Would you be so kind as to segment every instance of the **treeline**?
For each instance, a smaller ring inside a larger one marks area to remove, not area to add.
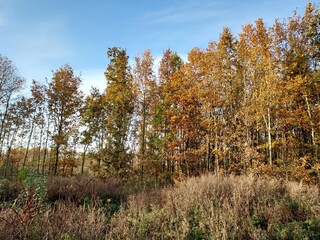
[[[319,158],[320,128],[320,75],[319,71],[320,49],[320,8],[314,4],[308,3],[303,16],[296,14],[285,20],[277,20],[270,28],[260,19],[243,27],[242,32],[237,36],[233,36],[228,28],[224,28],[218,41],[209,43],[207,49],[194,48],[189,52],[187,62],[171,49],[165,51],[156,72],[154,59],[150,50],[135,58],[135,65],[130,67],[126,50],[116,47],[108,49],[107,55],[110,61],[105,71],[106,81],[105,92],[92,88],[89,95],[85,96],[79,89],[81,80],[67,64],[55,71],[50,81],[45,84],[33,80],[30,97],[19,96],[24,80],[19,77],[11,61],[0,55],[0,151],[1,175],[10,175],[26,166],[42,174],[71,175],[76,166],[81,173],[89,171],[101,175],[138,176],[145,181],[166,182],[186,176],[198,175],[204,172],[270,172],[297,179],[317,179],[320,168]]]

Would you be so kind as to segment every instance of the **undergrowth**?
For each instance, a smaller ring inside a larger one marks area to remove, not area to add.
[[[320,208],[319,189],[315,186],[306,186],[299,183],[251,176],[232,176],[218,177],[213,175],[192,178],[173,189],[167,189],[150,194],[141,193],[131,197],[118,213],[112,217],[107,235],[109,239],[320,239]]]
[[[67,178],[57,177],[47,178],[33,175],[30,171],[24,170],[10,180],[0,180],[0,239],[320,239],[320,210],[319,187],[295,182],[289,182],[272,178],[260,178],[253,175],[229,176],[208,175],[189,179],[174,187],[160,188],[156,190],[137,193],[130,192],[121,181],[114,179],[101,180],[90,177],[77,177]]]

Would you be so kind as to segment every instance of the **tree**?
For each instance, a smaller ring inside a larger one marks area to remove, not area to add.
[[[202,89],[201,89],[204,72],[202,70],[203,59],[204,53],[200,50],[196,48],[189,52],[188,58],[189,62],[185,64],[181,64],[180,69],[173,74],[168,84],[171,91],[167,96],[166,100],[169,104],[171,106],[168,111],[169,123],[169,128],[172,135],[169,142],[169,149],[171,149],[171,159],[176,163],[179,168],[178,170],[185,175],[195,175],[199,174],[203,165],[203,152],[201,149],[201,144],[204,133],[202,125],[201,112],[202,105],[201,98]]]
[[[97,160],[97,166],[99,170],[100,164],[103,157],[103,150],[105,146],[106,132],[105,124],[106,124],[108,114],[107,109],[105,102],[105,94],[99,92],[98,88],[91,88],[90,95],[86,98],[85,103],[81,111],[81,125],[86,128],[82,133],[82,138],[81,142],[84,147],[83,151],[81,173],[85,172],[84,171],[84,167],[86,155],[89,146],[94,143],[95,150],[93,154]]]
[[[282,85],[284,90],[282,97],[281,119],[280,119],[282,141],[281,156],[282,160],[291,159],[308,159],[310,165],[306,167],[310,168],[312,162],[318,162],[319,142],[319,128],[317,128],[317,124],[319,117],[319,101],[320,97],[319,93],[320,89],[319,72],[319,31],[318,27],[319,21],[319,9],[313,4],[309,3],[306,8],[304,17],[295,14],[285,22],[277,22],[273,29],[273,33],[274,39],[273,43],[276,50],[276,56],[277,64],[280,69]],[[299,161],[290,161],[296,164],[300,164]]]
[[[136,99],[135,110],[137,117],[137,127],[139,146],[139,151],[138,156],[142,173],[143,174],[147,167],[148,167],[151,172],[156,172],[156,169],[160,169],[155,165],[159,165],[159,153],[160,147],[158,143],[159,135],[157,132],[156,119],[157,105],[159,101],[158,88],[156,81],[156,77],[153,70],[154,60],[150,50],[146,50],[141,57],[136,57],[135,61],[136,63],[134,73],[134,80],[136,92]]]
[[[106,125],[108,133],[107,156],[106,162],[109,164],[109,171],[118,173],[120,170],[124,170],[128,168],[128,162],[127,141],[129,134],[134,107],[134,97],[132,76],[128,61],[128,57],[125,49],[114,47],[108,49],[107,54],[110,62],[106,70],[105,75],[107,82],[106,95],[105,100],[108,110],[107,124]]]
[[[0,147],[2,151],[4,137],[5,139],[4,132],[4,127],[8,117],[9,106],[12,101],[14,94],[20,91],[24,83],[24,79],[18,75],[17,70],[10,59],[0,54],[0,118]]]
[[[32,81],[31,92],[32,96],[31,101],[33,106],[35,110],[33,117],[33,126],[37,126],[38,131],[40,131],[39,136],[38,134],[39,139],[38,146],[38,153],[36,156],[36,151],[34,148],[34,158],[37,158],[38,163],[37,164],[37,170],[38,174],[40,172],[41,154],[42,146],[44,139],[45,124],[47,111],[46,100],[46,94],[47,86],[38,82],[34,80]],[[45,158],[45,154],[43,157],[42,168],[44,168]],[[32,133],[30,133],[31,137]],[[47,143],[47,138],[46,141]]]
[[[203,124],[206,130],[206,141],[205,141],[207,152],[207,169],[211,171],[214,162],[214,169],[218,173],[221,164],[226,170],[231,165],[241,163],[244,153],[244,147],[245,136],[243,136],[243,125],[241,115],[242,114],[241,107],[243,103],[243,87],[242,80],[239,73],[239,65],[237,57],[238,46],[238,42],[233,36],[228,28],[224,28],[220,36],[219,41],[210,43],[204,56],[202,67],[202,72],[204,72],[204,78],[202,86],[203,90],[201,96],[203,104],[202,112]]]
[[[32,97],[25,99],[24,104],[20,104],[24,109],[25,115],[24,113],[24,117],[26,124],[25,130],[29,133],[27,140],[25,155],[23,161],[23,167],[25,167],[27,160],[30,146],[32,138],[36,131],[35,127],[37,126],[41,131],[40,135],[40,139],[37,169],[39,172],[40,162],[40,156],[42,136],[42,132],[45,119],[44,118],[45,90],[45,86],[33,80],[32,82],[31,91]],[[34,157],[35,155],[35,148],[34,150]]]
[[[60,149],[61,145],[67,145],[69,135],[70,131],[77,121],[76,120],[79,114],[79,110],[82,104],[82,92],[78,89],[81,82],[80,77],[75,76],[72,68],[68,65],[64,65],[53,73],[53,76],[48,88],[47,92],[48,102],[48,107],[52,121],[53,121],[54,131],[53,139],[55,144],[55,152],[54,175],[58,174],[58,168]]]
[[[183,62],[179,55],[168,48],[164,53],[160,63],[159,72],[159,91],[159,98],[158,103],[156,103],[157,108],[156,113],[155,119],[156,127],[160,134],[161,156],[164,162],[165,169],[170,178],[174,170],[174,162],[170,159],[172,154],[168,147],[172,134],[169,128],[169,118],[168,114],[169,110],[172,106],[168,101],[168,97],[174,93],[170,86],[170,82],[174,74],[180,69]]]
[[[6,142],[6,151],[4,168],[4,175],[8,175],[13,173],[13,164],[11,157],[11,153],[14,147],[14,145],[18,138],[24,137],[25,127],[26,123],[25,118],[26,118],[28,113],[27,113],[25,105],[27,104],[27,99],[23,97],[19,97],[15,102],[9,105],[8,109],[8,113],[7,120],[5,124],[5,134],[4,134]]]
[[[249,70],[251,67],[251,73],[252,87],[251,91],[252,97],[251,108],[253,111],[254,120],[259,130],[265,130],[267,134],[267,144],[264,143],[268,150],[268,161],[270,166],[272,166],[274,157],[273,150],[273,137],[272,135],[274,131],[276,119],[276,109],[279,102],[279,83],[277,75],[278,70],[274,67],[271,49],[271,40],[270,35],[267,31],[266,27],[262,20],[263,19],[257,19],[255,27],[249,27],[247,32],[242,33],[247,35],[248,53]]]

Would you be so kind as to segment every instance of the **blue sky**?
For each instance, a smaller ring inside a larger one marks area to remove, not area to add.
[[[194,47],[205,48],[210,41],[216,41],[224,26],[229,27],[235,36],[241,31],[241,26],[251,22],[260,17],[264,19],[268,26],[271,26],[276,18],[285,18],[291,16],[294,9],[301,15],[309,0],[197,0],[94,0],[0,0],[0,53],[10,58],[18,69],[20,74],[26,78],[29,83],[33,79],[41,81],[52,76],[51,72],[66,63],[70,64],[75,70],[76,74],[82,76],[83,84],[82,89],[87,92],[91,85],[104,89],[106,83],[103,73],[108,63],[106,52],[107,48],[115,46],[126,48],[132,62],[135,56],[150,48],[154,57],[159,61],[164,50],[170,48],[185,58],[188,52]]]

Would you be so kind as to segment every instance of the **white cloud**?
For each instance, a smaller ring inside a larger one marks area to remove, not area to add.
[[[106,88],[106,80],[104,74],[105,69],[87,69],[89,70],[85,70],[81,71],[81,76],[82,82],[81,89],[84,93],[88,94],[90,91],[91,87],[95,87],[102,91]]]
[[[158,75],[159,69],[160,67],[160,63],[163,57],[163,55],[158,55],[154,57],[154,65],[153,70],[156,75]]]

